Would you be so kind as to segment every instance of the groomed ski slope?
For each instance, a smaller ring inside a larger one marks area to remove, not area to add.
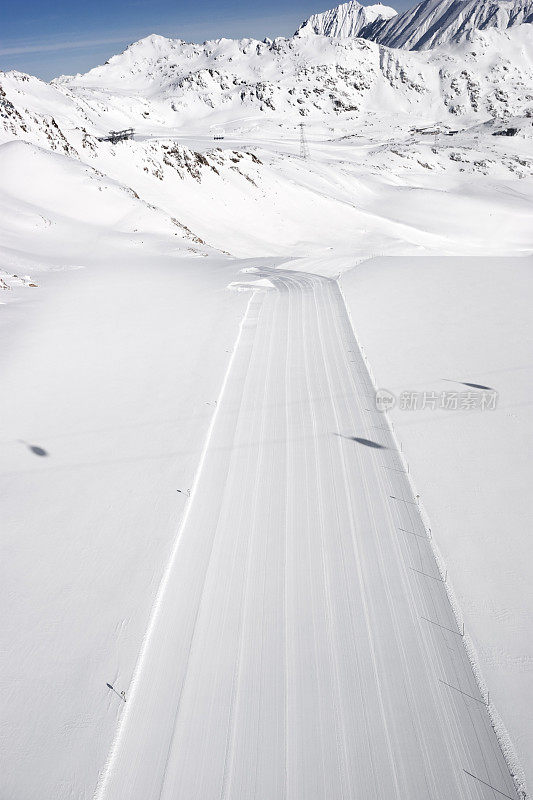
[[[201,470],[143,649],[116,739],[95,796],[109,800],[275,800],[373,798],[377,800],[481,800],[518,797],[475,680],[402,460],[382,414],[375,410],[373,389],[336,283],[318,276],[277,270],[263,273],[275,286],[253,294],[212,429]]]

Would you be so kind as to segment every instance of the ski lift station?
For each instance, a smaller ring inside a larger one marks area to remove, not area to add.
[[[133,139],[134,133],[134,128],[129,128],[119,131],[109,131],[108,135],[103,137],[99,137],[97,141],[109,141],[115,144],[117,142],[129,139]]]

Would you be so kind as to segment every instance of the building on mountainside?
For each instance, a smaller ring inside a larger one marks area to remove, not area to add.
[[[109,141],[115,144],[120,141],[131,139],[133,139],[134,133],[134,128],[129,128],[119,131],[109,131],[108,135],[103,137],[98,137],[98,141]]]

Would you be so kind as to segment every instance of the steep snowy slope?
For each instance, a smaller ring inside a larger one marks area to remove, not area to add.
[[[2,177],[0,188],[0,277],[11,286],[13,274],[30,273],[48,268],[62,268],[86,263],[87,259],[109,258],[112,254],[134,252],[150,242],[152,247],[168,249],[170,243],[174,253],[208,252],[191,233],[171,215],[142,200],[134,190],[75,159],[18,140],[0,145],[0,173]]]
[[[504,30],[510,27],[533,21],[533,0],[426,0],[398,15],[391,7],[379,5],[362,7],[356,0],[352,0],[333,9],[313,15],[298,28],[296,35],[319,35],[333,37],[359,36],[390,47],[417,50],[427,49],[450,42],[463,42],[473,31],[493,28]]]
[[[317,14],[313,14],[304,22],[300,25],[295,35],[317,35],[343,37],[364,35],[363,31],[368,25],[377,21],[383,21],[394,17],[397,13],[393,8],[380,3],[369,6],[363,6],[356,0],[350,0],[350,2],[342,4],[333,9]]]
[[[493,28],[501,30],[524,23],[533,23],[533,0],[424,0],[420,4],[385,22],[377,21],[366,28],[361,35],[390,47],[417,50],[423,50],[447,43],[465,41],[474,30],[485,30]]]

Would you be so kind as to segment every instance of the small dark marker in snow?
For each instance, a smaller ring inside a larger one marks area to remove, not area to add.
[[[110,683],[106,683],[106,686],[110,689],[125,702],[126,702],[126,698],[125,693],[124,691],[121,691],[119,695],[119,693]]]

